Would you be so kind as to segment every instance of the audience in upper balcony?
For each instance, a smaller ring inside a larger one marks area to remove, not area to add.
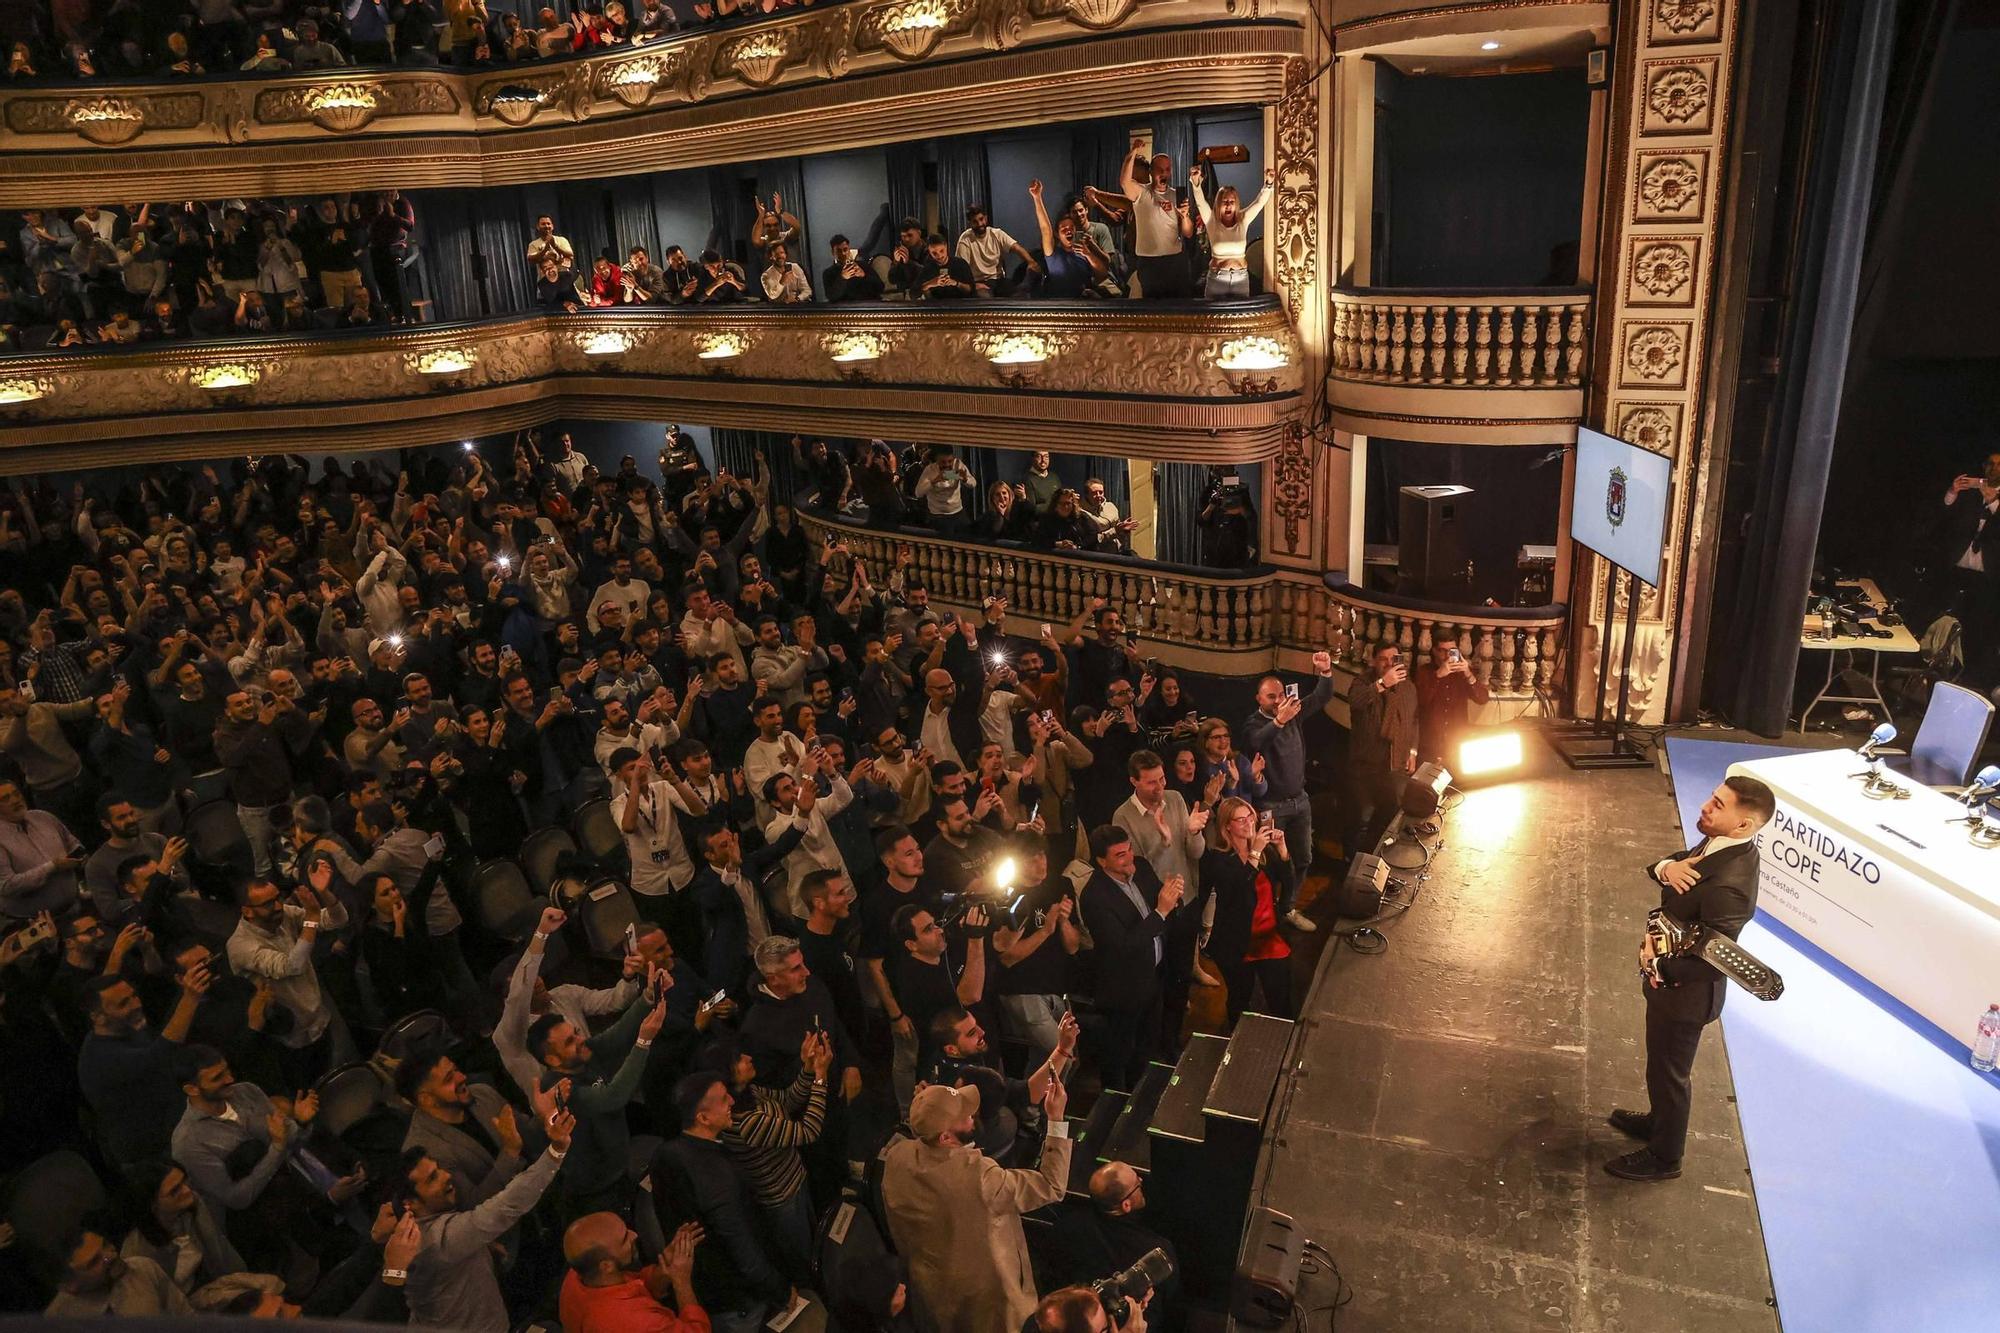
[[[805,271],[797,263],[790,261],[786,242],[778,241],[766,248],[767,262],[761,280],[766,299],[778,304],[798,304],[813,301],[813,292]]]
[[[1146,150],[1144,142],[1135,138],[1120,171],[1122,193],[1132,206],[1137,276],[1146,299],[1184,298],[1190,291],[1186,247],[1196,232],[1187,196],[1174,190],[1171,159],[1163,153],[1152,157],[1148,179],[1141,181],[1134,170]]]
[[[821,290],[825,300],[832,303],[880,299],[884,291],[884,281],[859,254],[845,235],[836,234],[829,245],[834,260],[823,272]]]
[[[1013,294],[1024,281],[1009,274],[1005,263],[1009,254],[1020,257],[1030,274],[1040,275],[1043,269],[1033,255],[1007,232],[992,225],[987,207],[982,203],[969,206],[966,215],[967,226],[958,236],[954,251],[956,258],[963,261],[970,272],[976,293],[983,295],[1006,296]]]

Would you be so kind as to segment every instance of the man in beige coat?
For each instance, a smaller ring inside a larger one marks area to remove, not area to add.
[[[972,1145],[980,1097],[975,1087],[924,1086],[912,1100],[908,1122],[916,1138],[896,1141],[887,1151],[882,1188],[892,1240],[908,1263],[912,1282],[935,1315],[939,1333],[1016,1333],[1035,1311],[1037,1293],[1020,1215],[1063,1198],[1072,1150],[1064,1117],[1067,1095],[1061,1081],[1051,1080],[1042,1103],[1049,1128],[1037,1171],[1003,1168]]]

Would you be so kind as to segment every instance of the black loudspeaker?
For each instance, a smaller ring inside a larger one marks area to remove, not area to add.
[[[1402,486],[1399,501],[1399,558],[1398,591],[1406,595],[1446,600],[1469,600],[1470,593],[1469,565],[1463,525],[1469,516],[1468,503],[1475,492],[1463,485]]]
[[[1279,1329],[1291,1316],[1296,1302],[1303,1251],[1304,1239],[1290,1216],[1264,1206],[1257,1208],[1247,1226],[1240,1266],[1232,1289],[1231,1312],[1234,1319],[1249,1327]]]
[[[1391,868],[1380,856],[1370,853],[1360,853],[1353,856],[1340,890],[1336,906],[1339,916],[1363,920],[1375,916],[1380,910]]]
[[[1405,783],[1400,798],[1400,808],[1407,817],[1418,820],[1429,819],[1439,809],[1443,793],[1451,785],[1451,774],[1437,763],[1427,762],[1416,770]]]

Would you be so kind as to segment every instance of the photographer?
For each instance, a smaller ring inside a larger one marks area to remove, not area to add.
[[[1014,1154],[1030,1124],[1031,1110],[1040,1104],[1051,1081],[1061,1078],[1074,1063],[1078,1027],[1074,1016],[1064,1011],[1058,1024],[1056,1044],[1025,1080],[1010,1077],[1000,1068],[981,1024],[967,1010],[953,1005],[934,1016],[929,1034],[935,1055],[921,1076],[926,1085],[976,1088],[980,1094],[980,1110],[975,1138],[982,1152],[1005,1164],[1015,1160]]]
[[[954,1005],[969,1008],[979,1004],[984,994],[986,962],[985,949],[988,917],[978,904],[966,907],[961,923],[966,945],[964,966],[956,977],[948,954],[946,930],[936,915],[921,905],[907,904],[897,910],[891,926],[901,949],[888,966],[888,980],[897,1011],[912,1023],[920,1043],[917,1064],[921,1068],[936,1016]]]
[[[1042,1059],[1060,1043],[1061,1026],[1078,973],[1075,958],[1082,946],[1070,884],[1062,875],[1049,875],[1048,856],[1040,836],[1022,835],[1016,842],[1020,886],[1015,914],[995,925],[990,943],[999,966],[992,985],[1004,1033],[1029,1045],[1032,1060]]]
[[[1095,1290],[1091,1286],[1079,1285],[1059,1289],[1042,1298],[1032,1317],[1035,1333],[1147,1333],[1146,1301],[1129,1301],[1126,1322],[1114,1324]]]

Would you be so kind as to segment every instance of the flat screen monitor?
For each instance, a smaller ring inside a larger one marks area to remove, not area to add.
[[[1658,586],[1661,578],[1672,466],[1670,459],[1595,430],[1580,426],[1578,431],[1571,525],[1571,539],[1593,550],[1648,585]]]

